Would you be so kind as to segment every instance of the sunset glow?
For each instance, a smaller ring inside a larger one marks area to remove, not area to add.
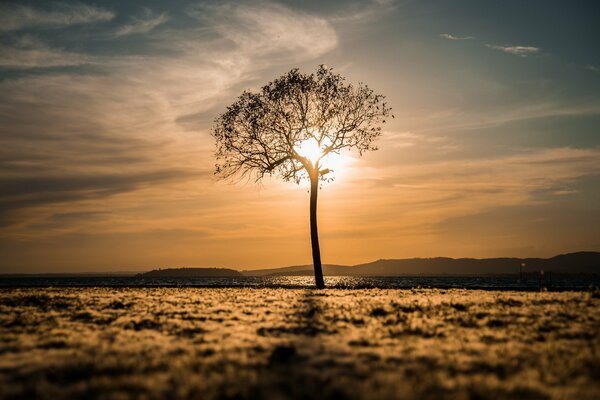
[[[309,159],[314,165],[322,157],[323,153],[323,148],[320,147],[316,139],[311,137],[301,142],[295,149],[300,155]]]
[[[325,176],[330,180],[334,180],[338,183],[343,182],[347,176],[348,169],[352,167],[354,158],[350,154],[348,151],[344,152],[332,152],[323,156],[323,151],[329,143],[325,138],[320,148],[316,139],[312,138],[307,139],[294,148],[300,155],[310,160],[313,164],[317,161],[319,161],[319,165],[322,170],[327,170],[328,172]]]
[[[383,93],[396,118],[388,118],[379,137],[364,151],[343,149],[318,161],[322,169],[329,169],[319,191],[319,225],[324,263],[353,264],[385,258],[420,257],[546,257],[577,250],[599,250],[600,140],[597,133],[600,122],[600,59],[595,38],[599,36],[596,4],[495,4],[484,7],[477,2],[461,1],[451,7],[438,3],[382,1],[364,2],[167,2],[150,5],[77,2],[3,2],[0,47],[0,272],[140,271],[157,266],[216,266],[248,269],[310,263],[307,184],[268,177],[256,186],[252,175],[235,184],[215,177],[215,141],[210,133],[216,117],[244,91],[257,93],[262,86],[294,68],[310,74],[322,63],[354,85],[364,82],[376,93]],[[315,162],[327,144],[310,139],[295,148]]]

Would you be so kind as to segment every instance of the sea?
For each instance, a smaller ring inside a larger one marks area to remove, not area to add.
[[[365,289],[369,288],[402,289],[428,288],[449,289],[516,290],[530,291],[545,290],[553,291],[576,290],[598,290],[600,286],[600,275],[579,275],[566,274],[562,275],[536,276],[520,277],[516,275],[465,276],[396,276],[392,277],[334,276],[325,277],[326,287],[344,289]],[[134,276],[51,276],[47,277],[31,276],[14,276],[12,277],[0,277],[0,288],[37,287],[132,287],[136,288],[149,287],[166,287],[263,288],[293,288],[308,289],[314,287],[314,277],[304,276],[259,276],[183,278],[153,278]]]

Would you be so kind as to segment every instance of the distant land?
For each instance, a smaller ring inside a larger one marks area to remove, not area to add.
[[[452,275],[478,275],[501,274],[514,274],[519,273],[519,269],[524,263],[523,272],[542,271],[561,273],[594,274],[600,273],[600,252],[577,252],[555,256],[547,259],[537,258],[489,258],[485,259],[463,258],[454,259],[445,257],[400,259],[383,259],[368,263],[350,266],[327,264],[323,266],[325,276],[361,276]],[[305,275],[310,275],[314,273],[311,265],[301,265],[281,268],[242,271],[243,275],[250,276]]]
[[[551,258],[485,258],[487,259],[438,257],[432,258],[382,259],[368,263],[350,266],[346,265],[327,264],[323,265],[324,274],[330,276],[439,276],[444,275],[467,276],[503,274],[518,274],[522,264],[524,272],[534,272],[541,271],[557,273],[588,274],[600,274],[600,252],[587,252],[583,251],[559,255]],[[42,273],[30,274],[22,273],[0,274],[0,277],[76,277],[128,276],[172,278],[193,277],[230,277],[253,276],[283,276],[287,275],[304,276],[310,276],[314,274],[312,264],[277,268],[250,270],[240,270],[225,268],[197,268],[193,267],[173,268],[161,268],[142,273],[132,272],[57,273]]]

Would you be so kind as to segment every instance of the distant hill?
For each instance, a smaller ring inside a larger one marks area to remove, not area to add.
[[[410,275],[470,275],[511,274],[518,273],[521,264],[525,264],[523,271],[537,271],[541,270],[560,273],[600,274],[600,252],[578,252],[555,256],[549,259],[535,258],[491,258],[485,259],[463,258],[456,259],[444,257],[428,258],[394,259],[383,259],[368,263],[353,266],[331,265],[323,265],[324,274],[331,276],[387,276]],[[287,275],[313,275],[312,265],[301,265],[281,268],[241,271],[245,276]]]
[[[210,277],[233,277],[244,276],[240,272],[232,269],[220,268],[169,268],[165,269],[158,269],[136,275],[137,277],[160,278],[187,278]]]
[[[543,270],[547,272],[585,274],[600,274],[600,252],[576,252],[556,256],[548,259],[536,258],[488,258],[484,259],[462,258],[457,259],[444,257],[428,258],[393,259],[382,259],[368,263],[351,266],[331,264],[323,264],[324,276],[375,276],[464,275],[517,274],[521,264],[525,264],[523,271],[530,272]],[[283,276],[287,275],[310,276],[314,274],[313,265],[297,265],[288,267],[240,271],[226,268],[172,268],[158,269],[136,275],[132,272],[54,273],[36,273],[32,274],[20,273],[0,274],[0,279],[41,277],[52,278],[125,276],[173,278],[216,277],[266,276]]]

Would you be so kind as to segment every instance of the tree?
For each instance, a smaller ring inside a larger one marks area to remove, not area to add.
[[[294,69],[265,86],[257,93],[246,91],[216,119],[212,134],[216,141],[216,174],[222,178],[249,177],[259,181],[266,175],[276,175],[287,181],[299,183],[306,178],[310,181],[310,220],[312,253],[316,285],[319,289],[324,287],[317,227],[317,198],[320,181],[332,179],[332,171],[321,164],[324,159],[345,149],[356,150],[361,154],[377,148],[372,143],[381,133],[380,125],[391,112],[383,95],[376,94],[364,84],[352,85],[341,76],[322,64],[315,73],[308,75]]]

